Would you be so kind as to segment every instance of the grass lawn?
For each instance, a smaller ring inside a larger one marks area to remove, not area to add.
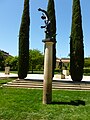
[[[90,91],[73,91],[57,90],[53,90],[52,103],[53,104],[43,105],[42,102],[42,90],[32,89],[25,89],[7,88],[0,88],[0,120],[90,120]]]
[[[0,86],[7,83],[8,82],[10,82],[16,78],[0,78]]]

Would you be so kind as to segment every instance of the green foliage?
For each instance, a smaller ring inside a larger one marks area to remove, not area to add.
[[[8,56],[5,61],[5,66],[7,66],[7,65],[11,66],[11,63],[10,65],[11,62],[10,63],[11,60],[12,58],[13,60],[13,56]]]
[[[19,34],[19,54],[18,69],[18,77],[21,79],[25,78],[27,75],[29,63],[29,27],[30,23],[29,12],[29,0],[25,0],[24,3],[24,8],[22,18],[20,29]]]
[[[32,69],[36,71],[36,70],[41,71],[39,70],[43,70],[44,66],[44,56],[39,50],[35,49],[31,50],[29,52],[29,70],[33,70]],[[7,58],[3,59],[2,64],[3,62],[3,71],[5,66],[10,66],[10,70],[13,71],[17,71],[18,69],[18,57],[17,56],[13,57],[14,56],[8,56]],[[2,54],[2,59],[4,57]],[[0,63],[1,65],[1,61]]]
[[[56,20],[55,13],[54,0],[50,0],[48,1],[47,12],[49,16],[51,24],[50,22],[50,25],[51,35],[54,39],[56,43]],[[47,34],[46,37],[47,38],[48,38]]]
[[[40,119],[45,120],[89,120],[90,118],[90,91],[73,91],[57,90],[53,90],[52,99],[52,104],[44,105],[42,103],[42,90],[32,89],[24,89],[6,88],[0,88],[0,120],[42,120]]]
[[[56,18],[55,13],[54,0],[49,0],[48,3],[47,12],[49,16],[51,24],[50,22],[50,25],[51,35],[53,38],[55,42],[53,45],[53,68],[52,66],[53,70],[53,77],[54,75],[54,71],[56,64]],[[48,38],[48,36],[46,33],[46,38]]]
[[[6,58],[5,62],[5,66],[8,66],[6,65],[10,66],[10,70],[18,70],[18,57],[17,56],[13,57],[14,56],[10,56]]]
[[[90,76],[90,67],[88,68],[84,68],[84,72],[85,74],[89,74]]]
[[[84,75],[89,75],[90,77],[90,58],[85,58],[84,61]]]
[[[70,69],[71,77],[73,81],[81,81],[82,79],[83,74],[84,60],[84,53],[83,38],[82,23],[81,13],[80,2],[79,0],[73,0],[73,8],[72,23],[71,33],[70,40]]]
[[[90,58],[85,58],[84,63],[84,67],[90,67]]]
[[[33,71],[34,70],[42,70],[43,69],[44,61],[44,56],[39,50],[33,49],[34,50],[30,50],[29,53],[29,57],[30,61],[29,59],[29,65],[30,65],[29,69]]]
[[[4,66],[5,64],[4,60],[5,60],[3,53],[0,51],[0,70],[4,70]]]
[[[1,79],[0,77],[0,86],[4,85],[2,84],[7,84],[7,83],[12,81],[14,79],[12,78],[5,78]]]

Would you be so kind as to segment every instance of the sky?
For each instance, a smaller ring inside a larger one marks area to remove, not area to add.
[[[18,44],[19,32],[21,20],[24,4],[24,0],[0,0],[0,49],[5,51],[14,56],[18,56]],[[55,0],[56,22],[56,29],[57,27],[56,35],[57,33],[56,40],[57,40],[56,47],[56,56],[61,58],[66,57],[67,57],[70,52],[70,35],[71,31],[72,13],[72,1],[74,0]],[[41,41],[46,38],[45,37],[44,29],[40,29],[41,25],[44,25],[44,23],[41,19],[41,12],[37,11],[39,7],[46,10],[47,8],[47,6],[48,0],[30,0],[30,39],[29,37],[30,45],[30,49],[37,49],[41,51],[43,54],[44,48],[44,43]],[[84,40],[84,51],[85,57],[90,57],[90,45],[89,41],[90,37],[90,11],[90,0],[80,0],[81,4],[82,23],[83,32]]]

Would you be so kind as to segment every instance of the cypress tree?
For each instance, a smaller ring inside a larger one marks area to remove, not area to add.
[[[73,0],[73,4],[72,23],[71,31],[70,42],[70,69],[71,77],[73,81],[81,81],[83,76],[84,59],[84,52],[83,37],[82,22],[81,9],[80,4],[80,0]]]
[[[29,0],[24,0],[24,10],[23,11],[21,24],[19,34],[19,55],[18,70],[18,76],[20,79],[24,79],[27,75],[29,64],[29,27],[30,23],[29,10]]]
[[[47,10],[47,14],[48,12],[49,18],[51,23],[50,24],[51,35],[53,38],[55,42],[53,45],[53,68],[52,66],[53,70],[53,77],[54,75],[54,69],[56,65],[56,18],[55,13],[54,0],[49,0],[48,3]],[[48,38],[48,36],[46,33],[46,38]]]

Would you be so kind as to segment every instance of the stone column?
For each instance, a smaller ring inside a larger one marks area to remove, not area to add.
[[[54,42],[49,39],[47,39],[43,41],[45,44],[45,49],[44,64],[44,74],[43,89],[43,104],[48,104],[52,102],[52,57],[53,53],[52,55],[53,50],[52,47],[53,49],[53,44]]]

